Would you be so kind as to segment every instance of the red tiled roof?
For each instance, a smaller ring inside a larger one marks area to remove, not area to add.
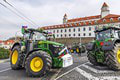
[[[90,21],[78,22],[70,23],[62,24],[50,26],[42,27],[42,28],[46,30],[49,29],[63,28],[75,27],[79,26],[83,26],[94,25],[101,24],[114,23],[120,22],[120,19],[117,18],[120,18],[120,15],[110,14],[106,16],[105,17],[98,20],[96,20],[92,21],[94,20]],[[112,17],[112,21],[111,19]],[[100,16],[100,15],[99,14],[99,16]],[[90,18],[91,20],[91,17]],[[89,20],[89,19],[88,18],[88,20]],[[104,22],[104,20],[105,20],[105,21]]]
[[[72,22],[80,21],[93,19],[98,19],[102,16],[98,15],[97,15],[95,16],[84,17],[80,18],[70,19],[66,22],[69,22],[67,23]]]
[[[16,41],[12,40],[6,40],[8,41],[4,41],[4,43],[5,45],[12,44]]]
[[[104,19],[116,17],[120,17],[120,15],[112,14],[110,14],[106,16],[105,15]]]

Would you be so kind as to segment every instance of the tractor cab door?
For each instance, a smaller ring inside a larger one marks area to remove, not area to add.
[[[25,34],[24,35],[25,45],[26,49],[25,53],[28,53],[29,51],[33,50],[33,45],[32,34],[31,33],[27,33]]]

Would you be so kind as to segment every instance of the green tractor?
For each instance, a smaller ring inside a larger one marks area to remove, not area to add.
[[[119,70],[120,68],[120,28],[118,27],[112,27],[106,26],[105,28],[105,26],[102,28],[100,28],[95,31],[95,40],[87,44],[86,49],[87,47],[88,55],[88,60],[94,65],[100,65],[98,66],[107,65],[110,69],[115,70]]]
[[[28,76],[39,77],[43,76],[48,70],[49,72],[51,68],[59,68],[71,66],[73,63],[73,59],[71,55],[70,55],[68,50],[67,47],[66,47],[62,44],[56,42],[48,41],[47,38],[49,35],[48,33],[42,30],[34,29],[30,29],[25,26],[23,26],[22,31],[23,36],[21,40],[15,43],[11,49],[10,61],[11,67],[13,70],[17,70],[23,68],[27,69],[26,70],[26,74],[27,72]]]
[[[76,52],[74,53],[77,53],[81,55],[81,53],[85,53],[86,52],[86,48],[84,44],[74,43],[72,47],[70,49],[71,54],[72,53]]]

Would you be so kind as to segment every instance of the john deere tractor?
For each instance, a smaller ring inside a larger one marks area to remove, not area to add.
[[[115,27],[103,26],[105,27],[96,29],[95,34],[95,40],[89,43],[88,44],[86,47],[88,51],[88,60],[94,65],[106,65],[111,69],[115,70],[119,70],[120,68],[120,29],[119,27]]]
[[[70,55],[68,50],[67,47],[66,47],[62,44],[55,42],[49,41],[46,39],[49,35],[48,33],[42,30],[32,29],[26,28],[28,27],[23,26],[22,31],[23,36],[22,39],[14,44],[11,50],[12,52],[10,56],[10,61],[11,67],[13,70],[17,70],[23,68],[27,69],[26,70],[26,73],[30,76],[37,77],[42,76],[46,73],[48,73],[46,72],[51,70],[49,69],[56,67],[60,68],[63,67],[67,67],[73,64],[73,60],[71,55]]]

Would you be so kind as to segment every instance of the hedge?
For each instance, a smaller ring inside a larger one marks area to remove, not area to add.
[[[0,48],[0,59],[5,59],[9,58],[9,55],[10,53],[8,49]]]

